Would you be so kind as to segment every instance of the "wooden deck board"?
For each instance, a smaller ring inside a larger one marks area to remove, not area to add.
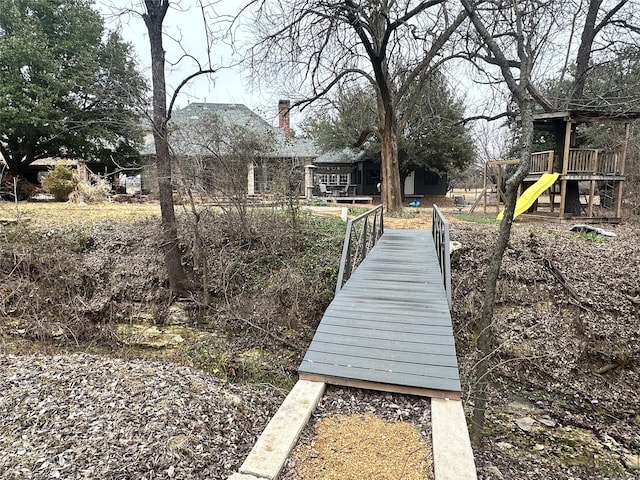
[[[403,350],[407,352],[414,352],[418,353],[427,351],[431,353],[444,355],[449,353],[451,344],[429,343],[412,341],[411,338],[402,340],[390,339],[388,336],[376,337],[372,335],[360,336],[351,335],[347,336],[325,332],[317,332],[315,338],[317,342],[331,343],[336,346],[353,347],[378,348],[380,339],[387,340],[386,346],[391,350]]]
[[[329,325],[320,325],[317,332],[337,335],[341,335],[345,337],[362,338],[374,338],[381,341],[380,343],[385,341],[416,342],[447,346],[455,346],[452,337],[440,335],[422,335],[418,336],[414,333],[410,332],[401,332],[393,330],[381,330],[371,331],[370,329]]]
[[[325,312],[325,317],[335,317],[345,319],[363,320],[380,318],[386,323],[392,324],[395,323],[409,323],[424,324],[424,319],[416,312],[398,309],[397,311],[381,309],[376,309],[375,306],[369,305],[367,309],[356,311],[351,310],[340,313],[333,310]],[[430,320],[429,325],[438,325],[449,326],[451,322],[443,315],[434,315]]]
[[[459,395],[460,385],[450,314],[430,231],[404,230],[387,230],[378,243],[338,293],[326,312],[299,369],[301,378],[326,378],[328,382],[344,385],[369,385],[378,390],[421,392],[432,397],[435,391],[440,396]]]
[[[355,380],[366,381],[379,384],[383,383],[402,386],[435,390],[439,390],[447,392],[460,392],[459,382],[449,379],[438,377],[432,377],[427,375],[415,373],[394,372],[390,372],[383,370],[372,370],[366,367],[358,366],[349,366],[321,363],[317,363],[312,374],[319,375],[338,377],[348,380]],[[435,388],[427,387],[428,383],[438,387]],[[376,381],[371,379],[376,377]],[[350,385],[347,381],[345,384]]]
[[[435,353],[428,350],[415,352],[404,349],[400,343],[397,341],[395,345],[387,344],[385,350],[370,346],[350,345],[348,349],[348,355],[368,359],[410,364],[453,367],[457,369],[457,363],[453,361],[449,355],[441,349],[439,353]],[[329,342],[322,342],[316,341],[316,347],[313,353],[332,354],[338,356],[343,355],[346,349],[344,344],[336,344]],[[382,368],[381,364],[376,363],[376,367]]]
[[[460,392],[454,391],[433,390],[416,387],[404,386],[395,384],[374,382],[337,377],[325,375],[305,373],[301,372],[300,375],[301,380],[306,380],[314,382],[321,382],[325,384],[340,385],[364,389],[398,393],[406,395],[413,395],[437,398],[455,399],[460,401]]]
[[[401,323],[391,324],[382,320],[366,320],[346,319],[339,317],[324,317],[323,322],[329,325],[341,326],[355,328],[384,331],[393,331],[414,334],[421,334],[435,336],[449,337],[451,334],[451,326],[421,324]],[[346,320],[349,325],[344,325]],[[346,330],[344,334],[349,334]]]

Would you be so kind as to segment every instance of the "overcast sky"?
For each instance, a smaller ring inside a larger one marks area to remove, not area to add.
[[[177,105],[183,107],[192,102],[242,103],[273,124],[277,124],[277,103],[280,98],[277,91],[253,86],[247,72],[243,72],[240,67],[232,67],[241,57],[241,52],[234,55],[230,46],[222,42],[217,42],[213,51],[212,60],[216,67],[222,67],[219,72],[208,78],[200,77],[182,89]],[[206,60],[206,36],[202,13],[197,0],[182,0],[181,9],[171,8],[164,20],[166,60],[166,77],[168,90],[172,92],[182,79],[197,70],[197,66],[189,59],[184,59],[176,65],[172,65],[186,53],[195,57],[202,62]],[[121,5],[126,4],[130,5],[132,10],[142,11],[139,0],[97,0],[96,5],[105,17],[106,26],[110,29],[119,28],[124,40],[133,44],[140,67],[146,75],[150,78],[150,49],[145,23],[139,15],[112,15],[116,11],[121,11]],[[245,2],[241,0],[218,0],[209,14],[221,18],[235,15]],[[241,49],[248,40],[240,28],[236,48]],[[291,118],[294,125],[298,119],[294,113]],[[209,25],[215,24],[209,19]]]
[[[180,108],[194,102],[242,103],[273,125],[277,125],[277,104],[282,95],[276,88],[260,87],[253,85],[248,73],[235,65],[242,57],[243,50],[251,43],[249,16],[245,16],[245,24],[236,29],[234,46],[239,52],[235,54],[227,42],[215,42],[212,59],[216,67],[223,67],[214,76],[196,79],[183,89],[177,103]],[[197,66],[189,59],[182,59],[178,64],[174,65],[186,53],[202,61],[206,61],[206,34],[199,0],[176,0],[172,2],[180,7],[171,7],[164,21],[166,60],[166,77],[169,94],[187,76],[197,71]],[[127,4],[131,10],[142,11],[141,0],[96,0],[96,6],[104,15],[107,29],[119,29],[123,38],[134,45],[140,66],[145,74],[150,78],[150,48],[145,24],[139,14],[115,15],[115,11],[121,13]],[[491,94],[471,82],[468,68],[453,67],[457,74],[449,76],[451,87],[464,97],[467,115],[485,114],[496,108],[490,98]],[[214,26],[221,20],[233,18],[247,2],[243,0],[201,0],[205,3],[214,5],[207,8],[208,16],[207,23],[211,29],[222,29]],[[488,133],[500,127],[495,123],[487,125],[481,122],[473,128],[481,131],[484,138]],[[294,110],[291,116],[292,127],[296,128],[304,118],[303,114]]]

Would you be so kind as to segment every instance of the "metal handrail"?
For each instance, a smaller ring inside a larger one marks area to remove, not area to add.
[[[384,230],[383,211],[383,205],[380,205],[348,221],[345,236],[335,292],[337,294],[344,284],[350,277],[353,272],[375,245],[377,241],[382,235]],[[362,227],[358,228],[360,223],[362,223]],[[355,242],[352,240],[355,236]]]
[[[432,228],[432,233],[441,273],[450,310],[452,305],[451,282],[450,249],[449,238],[449,224],[438,207],[434,203],[433,207]]]

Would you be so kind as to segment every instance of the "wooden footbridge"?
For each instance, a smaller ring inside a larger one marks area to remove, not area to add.
[[[460,396],[460,384],[450,314],[451,300],[448,225],[435,204],[432,231],[398,230],[384,231],[382,207],[376,208],[348,222],[335,298],[326,311],[299,369],[300,378],[262,434],[251,452],[238,471],[228,480],[244,480],[277,479],[301,432],[323,394],[326,383],[431,397],[431,421],[434,480],[476,480],[477,476]]]
[[[348,386],[434,397],[460,398],[460,383],[450,313],[450,294],[448,236],[448,225],[435,205],[432,230],[384,230],[382,208],[378,207],[351,221],[348,225],[335,298],[326,311],[299,369],[300,379]]]

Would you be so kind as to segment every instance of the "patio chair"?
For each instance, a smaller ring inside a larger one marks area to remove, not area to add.
[[[328,196],[330,192],[328,190],[326,184],[322,183],[319,184],[320,193],[325,196]]]

